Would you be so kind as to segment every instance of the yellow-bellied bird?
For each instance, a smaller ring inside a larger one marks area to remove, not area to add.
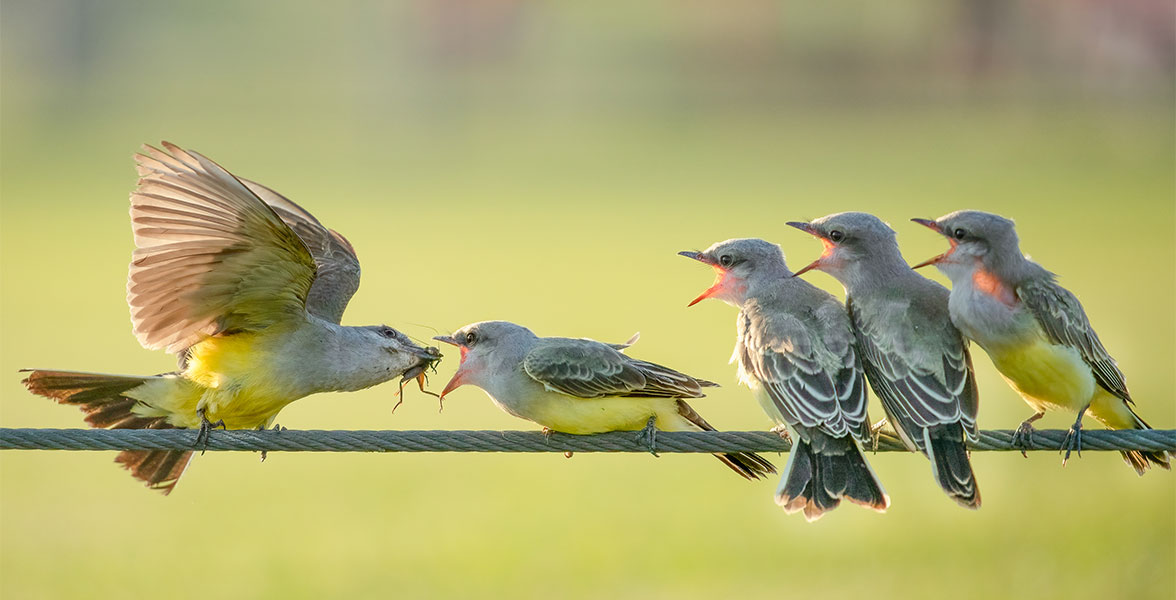
[[[126,376],[33,369],[24,382],[31,392],[81,407],[90,425],[103,428],[200,428],[202,440],[213,425],[234,429],[265,428],[288,403],[317,392],[360,390],[401,376],[423,380],[424,370],[440,360],[438,349],[418,346],[401,333],[387,326],[350,327],[338,324],[348,301],[358,288],[360,271],[354,249],[341,234],[327,229],[302,208],[266,187],[238,178],[204,156],[164,142],[167,152],[147,146],[136,157],[140,179],[131,197],[131,219],[136,247],[129,270],[128,295],[134,332],[142,346],[179,354],[179,372],[153,376]],[[190,461],[192,451],[123,451],[116,459],[149,487],[169,493]]]
[[[683,399],[703,397],[702,388],[717,385],[653,363],[631,358],[622,353],[635,339],[625,344],[607,344],[588,339],[539,337],[523,326],[503,321],[487,321],[467,325],[450,336],[439,336],[434,339],[459,347],[462,356],[459,368],[442,392],[443,397],[464,384],[481,388],[502,411],[541,425],[547,430],[573,434],[589,434],[616,431],[643,431],[650,427],[665,431],[714,431]],[[753,453],[727,453],[714,455],[734,471],[749,480],[776,472],[771,463]]]
[[[809,522],[839,505],[842,498],[883,513],[889,505],[889,498],[854,440],[870,441],[866,385],[849,318],[843,306],[833,296],[792,275],[778,246],[760,239],[734,239],[714,244],[704,252],[686,251],[678,253],[712,266],[717,273],[715,284],[698,296],[690,305],[709,297],[719,299],[739,308],[736,346],[732,360],[739,360],[739,379],[753,391],[765,412],[778,424],[790,428],[795,442],[776,494],[776,501],[787,513],[802,511]]]
[[[826,248],[822,256],[796,274],[813,269],[823,270],[839,280],[846,288],[847,305],[868,381],[883,406],[890,421],[909,450],[921,452],[931,460],[933,476],[947,495],[964,507],[979,508],[981,500],[965,443],[967,437],[975,441],[978,397],[968,344],[952,323],[948,311],[948,289],[915,273],[903,259],[892,229],[875,216],[857,211],[826,216],[808,223],[789,222],[793,226],[817,237]]]
[[[1087,412],[1110,429],[1151,429],[1131,408],[1132,401],[1121,371],[1096,335],[1078,298],[1055,282],[1055,275],[1022,255],[1013,221],[994,214],[971,210],[952,213],[935,220],[913,219],[948,238],[950,250],[915,267],[933,264],[953,281],[949,304],[951,319],[963,334],[984,348],[1003,377],[1036,412],[1020,425],[1013,440],[1023,445],[1033,433],[1032,423],[1043,416],[1047,409],[1077,411],[1078,417],[1064,443],[1065,461],[1075,449],[1080,450],[1082,419]],[[1124,460],[1142,475],[1152,463],[1168,470],[1169,462],[1166,452],[1123,451]]]

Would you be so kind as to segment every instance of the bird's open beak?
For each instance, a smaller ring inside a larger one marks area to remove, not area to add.
[[[923,267],[940,263],[944,260],[955,250],[957,243],[949,237],[948,239],[951,244],[951,248],[947,251],[941,254],[937,255],[918,264],[913,266],[912,269],[918,269]],[[943,234],[942,228],[935,220],[918,218],[912,218],[911,221],[924,226],[938,233]]]
[[[434,336],[434,340],[452,345],[458,347],[461,353],[461,359],[457,371],[446,385],[440,395],[442,400],[451,392],[464,384],[464,380],[466,373],[463,368],[469,349],[462,345],[452,336]]]
[[[798,277],[807,272],[814,269],[818,269],[823,265],[825,260],[831,255],[834,250],[834,245],[809,223],[805,222],[787,222],[786,224],[816,237],[821,241],[824,247],[824,251],[822,255],[808,265],[795,272],[791,277]]]
[[[678,254],[712,266],[716,272],[716,278],[712,286],[705,290],[697,297],[686,306],[691,307],[705,299],[710,297],[721,290],[723,283],[725,272],[721,267],[716,264],[707,256],[701,252],[695,251],[683,251]]]

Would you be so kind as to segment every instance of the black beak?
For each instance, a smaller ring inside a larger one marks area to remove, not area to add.
[[[787,222],[786,224],[790,226],[815,236],[819,235],[817,231],[813,228],[811,224],[806,222]]]
[[[922,225],[937,232],[942,234],[943,232],[941,227],[935,220],[918,218],[912,218],[911,221]]]
[[[460,346],[456,339],[451,336],[436,336],[432,339],[441,342],[455,346]]]
[[[711,264],[711,262],[702,252],[696,251],[682,251],[677,254],[685,257],[702,262],[706,264]]]

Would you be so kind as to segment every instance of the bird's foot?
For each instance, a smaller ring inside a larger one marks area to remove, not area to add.
[[[1061,448],[1058,452],[1064,451],[1062,464],[1065,465],[1069,458],[1072,452],[1076,452],[1079,457],[1081,456],[1081,443],[1082,421],[1085,413],[1089,405],[1082,408],[1078,413],[1078,417],[1068,432],[1063,441]]]
[[[769,430],[770,432],[775,434],[784,440],[790,445],[792,445],[792,439],[790,433],[785,425],[778,425]]]
[[[1035,430],[1030,421],[1026,420],[1021,423],[1014,432],[1011,441],[1012,446],[1019,449],[1023,457],[1027,458],[1026,450],[1032,448],[1033,440],[1033,435]]]
[[[227,429],[226,425],[223,419],[213,422],[208,419],[206,415],[206,409],[201,408],[196,411],[201,421],[194,447],[200,449],[202,456],[207,447],[211,430],[216,428]]]
[[[888,418],[884,417],[869,427],[869,431],[871,442],[872,451],[876,453],[878,449],[880,436],[882,432],[889,424]]]
[[[551,437],[554,432],[554,430],[545,426],[543,426],[541,432],[546,440],[544,441],[549,441]]]
[[[650,416],[646,425],[638,434],[638,443],[644,445],[650,453],[657,457],[656,446],[656,438],[657,430],[655,426],[657,416]]]
[[[1062,463],[1064,467],[1070,457],[1072,452],[1076,452],[1079,458],[1081,455],[1081,436],[1082,428],[1080,423],[1075,423],[1068,431],[1064,439],[1059,453],[1064,452]]]
[[[279,432],[284,431],[287,429],[275,423],[273,427],[268,430],[264,424],[258,426],[256,430],[259,431],[272,431]],[[265,462],[267,457],[267,450],[260,450],[260,462]]]

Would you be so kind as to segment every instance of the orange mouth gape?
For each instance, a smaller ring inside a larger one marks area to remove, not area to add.
[[[818,237],[824,248],[823,253],[818,258],[808,265],[793,274],[795,278],[813,269],[819,269],[824,266],[831,263],[836,247],[833,242],[823,237]]]
[[[959,245],[957,241],[952,238],[947,238],[951,247],[945,252],[922,262],[911,268],[916,269],[931,265],[937,264],[946,260],[955,252]]]
[[[724,294],[737,291],[739,285],[743,281],[735,277],[730,275],[730,272],[717,265],[712,265],[716,273],[716,278],[714,282],[711,286],[690,302],[687,306],[690,307],[705,299],[715,297],[722,299]]]

